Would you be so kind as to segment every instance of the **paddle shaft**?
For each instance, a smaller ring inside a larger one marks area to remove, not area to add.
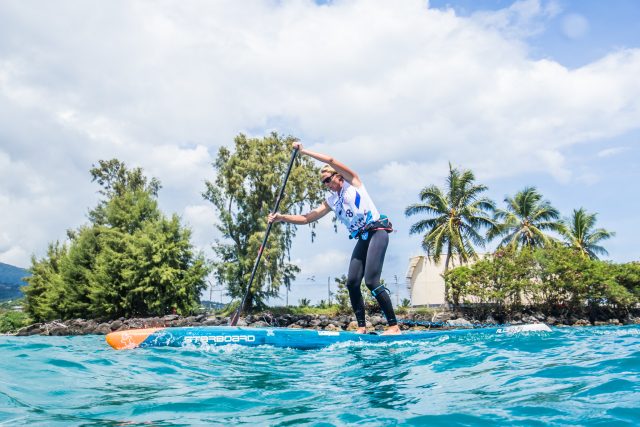
[[[263,241],[259,249],[258,254],[253,267],[250,280],[240,305],[231,317],[229,325],[232,326],[236,326],[245,303],[250,291],[252,283],[255,277],[263,251],[266,246],[267,242],[273,223],[269,222],[265,233]],[[273,213],[277,212],[284,193],[285,188],[297,154],[298,152],[298,148],[293,150],[286,174],[274,207]]]

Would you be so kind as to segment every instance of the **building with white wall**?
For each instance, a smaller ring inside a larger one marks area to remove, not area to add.
[[[415,256],[410,258],[408,270],[406,276],[408,284],[410,298],[412,306],[439,306],[445,303],[445,284],[442,275],[444,268],[443,260],[439,263],[435,263],[429,256]]]
[[[440,262],[436,263],[433,258],[425,255],[412,256],[409,261],[409,265],[406,277],[411,303],[413,307],[426,306],[440,306],[446,303],[445,284],[443,276],[446,256],[441,257]],[[461,263],[457,257],[453,257],[450,261],[450,268],[461,265]],[[479,254],[480,258],[484,258],[485,254]]]

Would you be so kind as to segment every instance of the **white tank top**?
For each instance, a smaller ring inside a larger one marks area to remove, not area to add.
[[[344,180],[340,193],[332,193],[325,199],[329,206],[335,213],[337,217],[347,228],[350,234],[353,235],[363,228],[366,224],[374,222],[380,219],[380,215],[368,193],[363,183],[358,189]]]

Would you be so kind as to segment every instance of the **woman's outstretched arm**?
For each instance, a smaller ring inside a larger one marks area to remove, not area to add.
[[[331,210],[329,206],[325,200],[320,206],[311,211],[306,214],[302,215],[294,215],[275,213],[270,213],[268,216],[268,222],[285,222],[294,224],[298,225],[302,225],[310,223],[315,221],[326,215]]]

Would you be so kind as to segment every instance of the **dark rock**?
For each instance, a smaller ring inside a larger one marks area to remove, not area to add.
[[[320,327],[322,322],[318,319],[314,319],[310,321],[309,320],[308,325],[309,327],[316,328],[316,329]]]
[[[42,331],[41,327],[43,323],[36,323],[19,329],[16,334],[18,336],[28,336],[40,334]]]
[[[79,327],[79,334],[84,335],[90,334],[94,334],[96,329],[99,325],[93,320],[87,320],[89,321],[85,321],[82,325],[78,325]]]
[[[221,320],[220,320],[217,318],[207,318],[203,323],[203,325],[208,326],[217,326],[221,325]]]
[[[490,325],[495,325],[499,323],[490,315],[485,319],[484,323]]]
[[[110,326],[112,331],[116,331],[117,330],[121,327],[123,323],[120,319],[113,321]]]
[[[378,315],[374,316],[371,316],[370,319],[371,324],[375,327],[381,326],[382,325],[386,325],[386,321],[380,316],[376,316]]]
[[[42,335],[59,336],[64,336],[69,335],[69,327],[62,323],[54,321],[44,325],[46,333]]]
[[[546,318],[546,323],[550,325],[557,325],[559,322],[557,318],[552,316],[550,316]]]
[[[640,324],[640,317],[634,317],[631,315],[630,315],[625,318],[623,323],[626,325],[631,325]]]
[[[164,320],[158,317],[155,317],[151,318],[145,319],[145,327],[148,328],[164,327],[165,323]]]
[[[543,313],[537,312],[533,314],[533,318],[534,316],[538,321],[542,322],[545,321],[546,317]]]
[[[444,311],[442,312],[438,312],[434,314],[430,320],[430,321],[435,322],[446,322],[454,319],[454,313],[448,311]]]
[[[134,319],[130,319],[124,322],[129,328],[127,329],[141,329],[145,328],[145,323],[143,319],[135,318]]]
[[[572,325],[575,326],[591,326],[591,322],[585,319],[579,319]],[[596,324],[598,323],[600,322],[596,322]]]
[[[170,322],[170,325],[173,326],[180,327],[184,326],[188,326],[190,322],[189,322],[188,318],[179,318],[174,321]]]
[[[462,318],[457,318],[459,319],[455,319],[447,321],[447,325],[449,326],[462,327],[471,327],[473,326],[471,322],[466,319]]]
[[[250,325],[252,327],[270,327],[271,325],[264,321],[260,320]]]
[[[111,326],[107,323],[100,323],[94,330],[93,334],[105,335],[111,332]]]
[[[22,336],[39,334],[44,335],[74,335],[97,334],[103,335],[113,331],[143,328],[189,326],[215,326],[228,325],[230,317],[200,315],[185,317],[170,315],[161,317],[118,319],[110,323],[93,320],[73,319],[65,321],[56,320],[44,324],[37,323],[20,329],[16,334]],[[417,314],[411,313],[405,316],[399,316],[400,327],[404,330],[423,330],[427,322],[438,323],[446,319],[446,326],[455,327],[471,327],[475,322],[488,325],[506,323],[516,324],[545,322],[550,325],[559,326],[563,324],[571,326],[584,326],[592,324],[581,316],[557,317],[552,316],[546,317],[540,312],[517,314],[510,318],[501,313],[474,312],[469,310],[466,316],[460,316],[456,312],[446,310],[434,314]],[[342,315],[332,317],[325,315],[297,315],[287,314],[276,316],[269,312],[257,314],[251,314],[239,319],[238,326],[264,327],[285,327],[323,329],[332,331],[347,330],[355,330],[357,326],[354,316]],[[616,314],[612,312],[607,316],[601,316],[596,325],[640,324],[640,319],[634,311],[621,320],[612,317]],[[386,319],[378,314],[368,316],[367,329],[383,330],[387,325]]]

